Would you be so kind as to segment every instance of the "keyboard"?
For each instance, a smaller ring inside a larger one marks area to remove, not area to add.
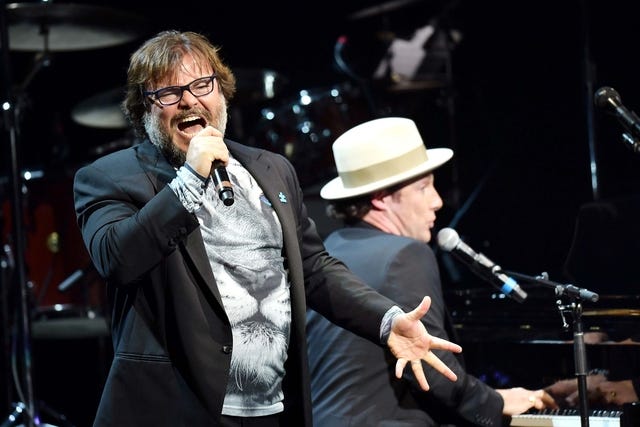
[[[514,416],[512,418],[510,425],[512,427],[581,427],[581,418],[578,409],[564,409],[562,410],[550,410],[536,411]],[[589,427],[621,427],[621,417],[623,412],[619,410],[589,410]]]

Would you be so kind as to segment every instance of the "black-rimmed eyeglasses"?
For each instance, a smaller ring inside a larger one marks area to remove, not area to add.
[[[200,97],[208,94],[213,91],[214,85],[215,73],[213,75],[196,79],[186,85],[180,86],[169,86],[153,91],[143,91],[143,94],[157,100],[161,105],[166,106],[172,105],[177,103],[181,100],[185,90],[189,91],[194,97]]]

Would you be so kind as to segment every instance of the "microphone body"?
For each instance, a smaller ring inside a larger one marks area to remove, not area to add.
[[[220,199],[227,207],[234,203],[234,195],[232,186],[224,165],[220,160],[214,160],[211,169],[211,175],[212,181]]]
[[[615,115],[624,128],[635,137],[640,137],[640,119],[634,112],[629,110],[622,104],[620,96],[616,90],[610,87],[602,87],[596,91],[594,99],[595,105]]]
[[[442,249],[453,254],[457,259],[466,265],[477,275],[491,284],[498,289],[504,294],[519,302],[523,302],[528,297],[526,293],[513,278],[509,277],[501,271],[501,267],[497,265],[484,255],[476,252],[463,242],[456,231],[450,228],[445,228],[440,230],[437,236],[438,245]]]

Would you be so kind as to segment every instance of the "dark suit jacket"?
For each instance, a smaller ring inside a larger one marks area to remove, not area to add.
[[[196,217],[185,209],[167,184],[175,177],[175,171],[151,143],[145,142],[106,156],[78,170],[74,183],[75,207],[79,226],[95,267],[105,279],[110,307],[114,357],[103,392],[94,425],[120,427],[162,426],[209,427],[217,425],[227,384],[233,346],[231,328],[209,263]],[[283,228],[284,256],[290,282],[292,323],[284,388],[286,425],[310,426],[310,397],[305,334],[306,303],[340,324],[375,342],[379,342],[379,326],[384,313],[393,305],[391,301],[373,292],[350,273],[341,263],[327,255],[313,223],[308,217],[294,169],[284,156],[226,141],[231,153],[252,173],[276,211]]]
[[[374,345],[332,324],[310,310],[308,314],[308,348],[311,373],[314,423],[316,427],[348,426],[352,427],[393,426],[433,426],[442,424],[500,426],[502,422],[503,399],[497,392],[473,376],[466,374],[460,356],[453,353],[437,351],[437,355],[458,375],[458,381],[452,382],[423,363],[430,386],[430,392],[422,392],[411,376],[405,375],[406,381],[399,381],[394,377],[393,365],[389,363],[393,358],[389,351]],[[432,335],[451,340],[450,324],[446,311],[436,258],[428,245],[416,240],[385,233],[362,222],[359,227],[350,227],[335,231],[326,238],[325,245],[330,254],[341,260],[370,286],[397,302],[402,309],[409,310],[426,294],[432,297],[431,307],[423,319],[428,330]]]

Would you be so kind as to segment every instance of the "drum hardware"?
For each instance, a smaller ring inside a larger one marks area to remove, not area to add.
[[[20,421],[24,415],[27,409],[24,403],[19,402],[12,405],[13,410],[4,422],[0,426],[1,427],[22,427],[22,424],[18,425],[16,423]],[[74,427],[74,425],[67,420],[63,415],[59,414],[47,406],[43,404],[41,404],[43,408],[42,412],[47,414],[50,416],[58,418],[61,422],[60,427]],[[53,425],[46,423],[39,423],[37,427],[57,427]]]
[[[47,236],[46,241],[46,245],[50,252],[54,253],[56,254],[60,252],[60,236],[58,232],[54,231]]]
[[[285,100],[282,104],[263,108],[260,112],[256,132],[252,137],[251,144],[285,155],[290,160],[296,169],[303,188],[313,185],[333,174],[334,166],[331,144],[340,135],[351,127],[371,117],[368,105],[363,101],[360,89],[349,82],[324,87],[299,90],[297,94]]]
[[[236,104],[255,103],[274,99],[278,96],[285,90],[289,83],[288,79],[281,74],[273,70],[268,69],[250,68],[240,68],[233,71],[236,78],[236,92],[234,96],[234,100]]]
[[[424,91],[438,90],[440,98],[438,102],[444,109],[447,115],[447,128],[449,143],[449,147],[455,151],[457,147],[455,91],[453,77],[453,59],[452,55],[455,48],[461,41],[463,36],[461,32],[454,28],[449,21],[449,17],[457,5],[458,1],[453,1],[446,6],[423,26],[416,29],[410,40],[396,39],[389,44],[387,55],[380,62],[373,77],[386,78],[389,83],[387,90],[391,95],[400,95],[416,93],[421,97]],[[460,189],[457,162],[453,162],[450,168],[451,191],[447,198],[449,207],[459,209],[461,205],[461,193]]]
[[[229,110],[230,121],[228,130],[229,136],[239,139],[245,139],[244,128],[251,128],[252,122],[245,125],[244,121],[249,119],[247,111],[252,108],[259,108],[260,104],[277,99],[283,92],[290,81],[280,73],[270,69],[252,68],[240,68],[233,71],[236,78],[236,90],[233,100],[233,105]],[[96,94],[80,102],[72,109],[71,116],[73,121],[85,127],[102,129],[123,130],[129,129],[129,124],[121,107],[126,94],[126,87],[117,87]],[[133,139],[131,135],[91,149],[90,155],[99,156],[120,148],[124,148],[133,145]]]
[[[228,137],[251,144],[249,132],[256,127],[260,115],[259,110],[282,96],[289,84],[289,79],[278,72],[270,69],[254,68],[239,68],[233,70],[236,80],[236,91],[228,109],[228,124],[226,132]]]
[[[26,169],[20,172],[19,174],[23,182],[32,181],[30,180],[40,179],[44,177],[44,171],[39,169],[30,170]],[[0,177],[0,186],[4,186],[11,183],[10,177]]]
[[[362,19],[376,16],[384,14],[404,7],[418,2],[422,0],[393,0],[378,5],[359,10],[349,15],[349,20],[358,20]]]
[[[455,151],[457,143],[455,120],[456,112],[454,95],[452,51],[462,38],[462,34],[451,26],[448,17],[458,2],[453,1],[446,6],[424,24],[415,29],[407,38],[401,37],[385,25],[376,32],[376,44],[358,45],[358,38],[350,40],[345,36],[340,36],[334,47],[334,57],[336,65],[352,80],[358,83],[367,100],[373,116],[403,115],[434,119],[424,112],[425,108],[434,106],[446,112],[446,118],[436,123],[445,125],[450,148]],[[454,161],[449,168],[451,184],[449,194],[445,194],[446,205],[453,209],[458,209],[461,205],[461,196],[457,165]],[[414,2],[410,1],[392,1],[375,8],[365,9],[353,15],[352,20],[382,14],[388,11],[402,8]],[[368,59],[363,61],[362,51],[368,52]],[[369,63],[369,58],[374,58],[374,63]],[[378,56],[376,46],[381,48]]]
[[[40,69],[50,65],[50,52],[105,48],[125,43],[139,36],[146,23],[139,17],[104,7],[46,2],[2,4],[0,12],[0,48],[4,69],[2,75],[5,79],[0,86],[0,101],[4,115],[3,126],[7,132],[9,142],[11,197],[11,231],[13,248],[8,246],[13,262],[1,262],[13,291],[3,294],[17,297],[17,303],[5,304],[15,309],[15,317],[12,322],[7,319],[7,337],[11,336],[12,346],[12,369],[7,377],[12,378],[15,391],[20,401],[14,404],[13,411],[0,426],[11,427],[20,423],[26,427],[41,425],[41,415],[51,417],[62,427],[73,427],[65,417],[51,410],[42,402],[36,401],[33,388],[31,349],[32,332],[31,315],[29,307],[29,286],[25,258],[26,243],[23,222],[23,200],[24,178],[20,171],[19,140],[20,107],[24,102],[26,89]],[[10,76],[9,50],[36,52],[33,69],[29,72],[21,85],[14,86]]]
[[[95,310],[78,307],[72,304],[56,304],[49,307],[43,307],[36,310],[34,314],[32,326],[32,337],[38,339],[75,339],[109,337],[109,328],[107,320]]]

